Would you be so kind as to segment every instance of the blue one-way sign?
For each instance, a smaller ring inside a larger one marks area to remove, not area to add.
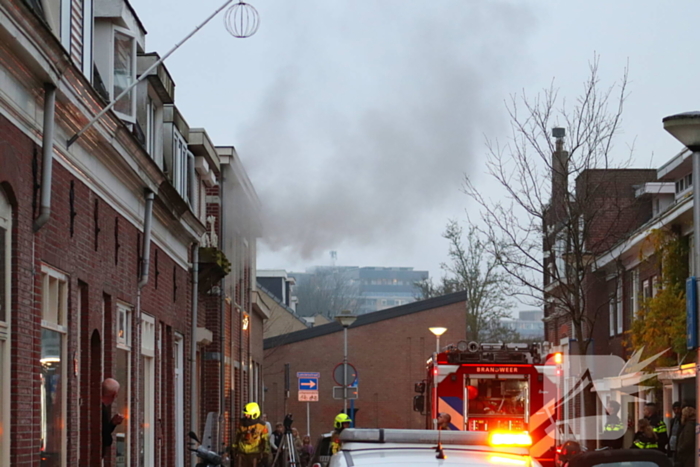
[[[318,378],[299,378],[299,391],[318,391]]]

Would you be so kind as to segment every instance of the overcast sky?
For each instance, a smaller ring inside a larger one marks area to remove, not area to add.
[[[485,174],[485,139],[507,139],[509,127],[504,102],[513,93],[535,94],[553,81],[563,95],[573,100],[581,89],[594,53],[600,54],[600,75],[604,84],[614,84],[629,61],[630,93],[617,146],[625,155],[633,144],[635,167],[658,167],[681,148],[662,128],[662,116],[698,108],[698,44],[694,19],[700,18],[700,2],[679,0],[672,2],[645,1],[445,0],[432,1],[366,0],[343,2],[324,0],[261,0],[252,3],[261,15],[260,30],[250,39],[236,39],[227,34],[221,14],[165,62],[176,84],[176,104],[191,127],[204,127],[217,145],[235,145],[264,207],[265,233],[259,248],[258,268],[300,269],[330,262],[329,250],[338,251],[338,265],[375,266],[411,266],[439,276],[439,265],[446,257],[447,245],[440,235],[449,217],[463,221],[477,210],[459,190],[465,173],[476,179],[493,197],[501,196]],[[217,0],[131,0],[147,30],[146,49],[163,54],[224,2]]]

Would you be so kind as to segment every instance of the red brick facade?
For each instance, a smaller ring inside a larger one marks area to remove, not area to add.
[[[66,364],[68,364],[66,423],[67,465],[96,465],[100,458],[100,411],[99,386],[104,377],[114,376],[116,301],[135,307],[137,300],[142,231],[121,215],[57,161],[53,161],[52,211],[50,221],[35,235],[33,231],[33,188],[42,174],[33,175],[32,167],[41,150],[4,117],[0,117],[0,183],[13,205],[11,376],[11,465],[38,465],[40,457],[39,416],[40,412],[39,383],[41,344],[42,290],[39,272],[44,264],[68,276],[68,299]],[[190,341],[190,314],[191,290],[188,271],[177,264],[154,243],[151,247],[151,279],[141,293],[141,311],[156,319],[156,336],[162,336],[155,364],[155,381],[163,390],[156,398],[155,414],[161,413],[160,406],[172,408],[173,380],[172,343],[174,332],[183,335],[187,347]],[[174,442],[172,414],[164,411],[155,434],[157,465],[173,465],[173,449],[164,449]],[[140,379],[132,378],[131,425],[132,440],[138,439],[141,420]],[[131,365],[137,368],[140,351],[141,322],[135,313],[132,320]],[[136,443],[131,443],[132,460],[137,456]]]

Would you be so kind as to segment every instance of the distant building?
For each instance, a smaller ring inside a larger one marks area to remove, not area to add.
[[[285,305],[278,297],[261,284],[258,277],[257,292],[260,300],[269,313],[269,317],[265,322],[263,326],[263,336],[265,339],[301,330],[307,329],[312,326],[308,322],[297,315],[294,310]]]
[[[281,269],[269,269],[267,270],[257,270],[257,282],[285,306],[296,312],[297,298],[294,293],[295,278],[289,277],[286,271]]]
[[[306,270],[306,272],[290,272],[289,276],[295,280],[299,295],[298,313],[302,316],[313,316],[319,314],[331,314],[342,309],[350,309],[359,314],[364,314],[414,302],[421,292],[414,283],[427,279],[429,275],[428,271],[416,271],[411,267],[368,267],[346,266],[317,266]],[[305,301],[308,291],[301,290],[311,285],[326,292],[325,296],[332,295],[333,299],[327,299],[328,303],[312,303],[311,297]]]
[[[537,339],[544,340],[544,324],[543,320],[544,314],[542,310],[533,310],[529,311],[520,311],[518,319],[510,319],[502,320],[502,324],[517,332],[522,339]]]
[[[414,271],[412,267],[364,267],[359,270],[360,289],[359,308],[359,313],[368,313],[414,302],[418,296],[420,292],[414,283],[427,279],[429,275],[428,271]]]

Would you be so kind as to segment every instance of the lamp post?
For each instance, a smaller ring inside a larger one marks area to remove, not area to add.
[[[348,366],[348,349],[347,345],[348,341],[348,327],[352,325],[358,317],[352,314],[352,312],[348,310],[344,310],[334,318],[344,327],[344,348],[343,371],[343,403],[344,413],[347,413],[347,393],[348,383],[347,378]]]
[[[438,428],[437,422],[438,412],[438,395],[437,391],[438,379],[438,360],[437,358],[440,351],[440,336],[446,332],[448,328],[442,327],[432,327],[428,329],[436,336],[436,351],[433,356],[433,405],[432,409],[433,413],[433,423],[434,429]]]
[[[694,250],[693,265],[693,275],[696,279],[700,273],[700,112],[694,111],[673,115],[663,118],[664,129],[685,146],[692,152],[693,209],[693,223],[694,229],[693,246]],[[700,368],[700,346],[697,350],[698,359],[696,366],[696,400],[700,400],[700,388],[698,375]],[[700,465],[697,450],[695,454],[695,467]],[[700,432],[696,429],[696,446],[700,438]],[[696,328],[695,333],[700,331]]]

